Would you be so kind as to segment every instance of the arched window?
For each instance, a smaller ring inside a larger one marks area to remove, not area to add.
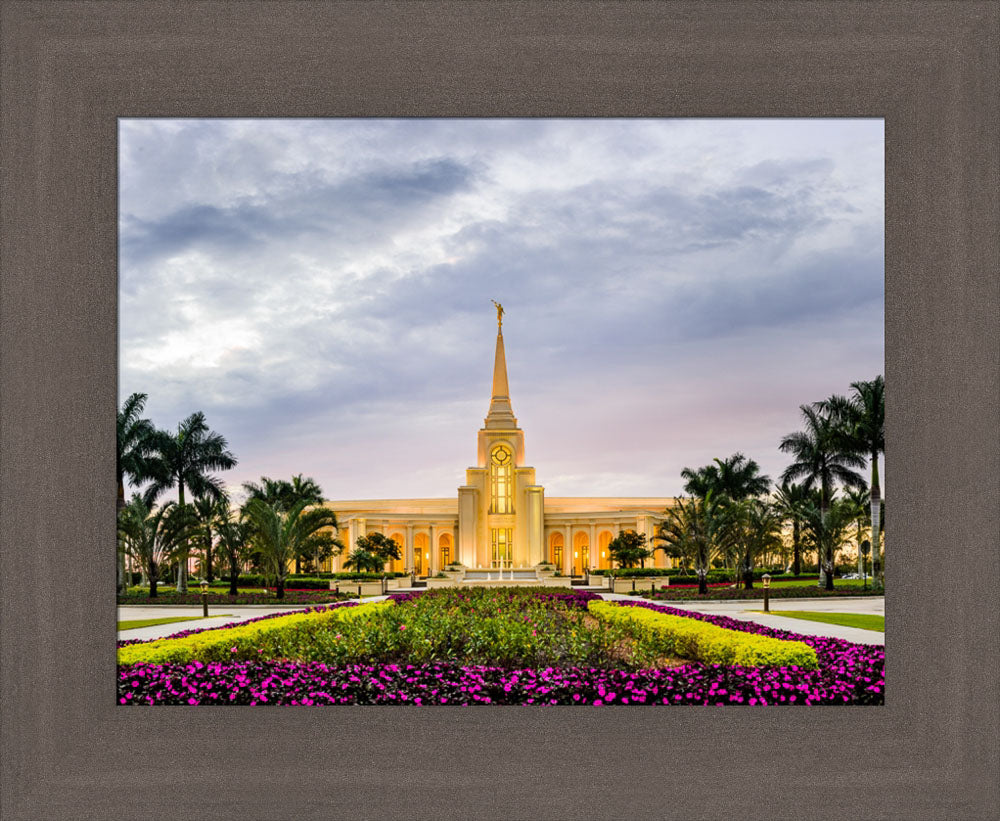
[[[513,513],[513,460],[511,450],[505,446],[501,445],[492,450],[490,462],[491,494],[490,513],[501,514]]]
[[[557,570],[561,571],[563,558],[564,539],[562,533],[552,533],[550,540],[550,560]]]
[[[452,535],[445,533],[439,537],[440,561],[440,567],[444,568],[451,562],[452,544]]]

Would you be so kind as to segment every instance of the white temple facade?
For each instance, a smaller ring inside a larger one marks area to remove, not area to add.
[[[378,531],[403,546],[403,558],[386,569],[433,576],[451,562],[459,562],[469,569],[530,568],[547,561],[565,575],[582,575],[584,570],[609,567],[607,544],[621,531],[644,533],[650,544],[666,508],[675,502],[672,498],[545,497],[544,487],[537,483],[535,468],[525,464],[524,434],[513,412],[509,391],[502,325],[498,322],[491,400],[485,421],[478,433],[476,465],[465,470],[465,483],[458,487],[456,497],[444,499],[412,499],[333,501],[325,503],[336,512],[347,551],[332,560],[330,569],[339,571],[360,536]],[[672,567],[671,560],[658,550],[645,566]]]

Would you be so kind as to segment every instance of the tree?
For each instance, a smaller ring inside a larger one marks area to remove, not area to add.
[[[852,522],[856,528],[856,536],[858,571],[859,575],[865,573],[864,558],[861,549],[863,538],[863,530],[869,522],[870,511],[869,507],[870,499],[868,490],[848,489],[845,493],[843,501],[850,512]]]
[[[739,566],[742,573],[744,586],[748,590],[753,588],[753,571],[758,558],[766,552],[780,547],[782,518],[775,506],[761,499],[751,498],[739,502],[736,507],[741,537],[739,542],[740,548]]]
[[[827,589],[833,589],[832,581],[835,573],[835,560],[836,550],[848,541],[847,532],[853,520],[853,514],[849,505],[838,499],[831,499],[828,503],[828,508],[825,514],[816,506],[810,507],[807,515],[804,532],[807,542],[817,550],[826,578]]]
[[[712,557],[715,551],[712,536],[713,530],[712,519],[715,511],[714,500],[710,489],[706,498],[694,497],[681,497],[676,500],[676,505],[666,508],[664,520],[659,524],[654,541],[663,541],[667,548],[658,547],[653,549],[674,550],[693,562],[699,585],[699,594],[703,595],[707,593],[707,575]]]
[[[332,511],[324,507],[307,508],[307,502],[300,501],[286,511],[279,505],[270,505],[260,499],[250,499],[243,507],[244,518],[249,523],[251,536],[255,550],[259,552],[264,566],[276,583],[276,598],[281,599],[284,595],[284,585],[288,575],[288,568],[296,556],[311,552],[315,547],[316,540],[328,540],[330,536],[322,531],[337,527],[336,517]]]
[[[283,480],[276,480],[263,476],[260,483],[246,482],[242,486],[248,494],[248,499],[258,498],[283,510],[287,511],[300,501],[305,502],[309,505],[320,505],[324,502],[321,489],[315,480],[300,473],[292,477],[291,481]],[[317,569],[325,551],[320,550],[310,557],[315,561]],[[295,558],[295,573],[300,573],[303,556],[298,554]],[[344,547],[339,541],[331,538],[329,548]],[[327,558],[330,552],[328,548],[325,554]]]
[[[790,522],[792,526],[793,558],[793,574],[798,577],[801,573],[801,529],[808,505],[809,492],[802,485],[785,481],[777,489],[775,495],[775,501],[778,511],[784,522]]]
[[[204,556],[204,569],[205,579],[209,582],[214,581],[213,556],[213,542],[217,534],[218,525],[229,515],[229,498],[224,492],[222,496],[215,498],[207,496],[200,496],[195,499],[192,507],[198,521],[198,526],[194,539]]]
[[[882,586],[881,559],[879,549],[881,497],[878,457],[885,452],[884,420],[885,416],[885,392],[883,375],[879,375],[870,381],[859,381],[851,384],[853,393],[849,398],[833,397],[825,404],[838,419],[850,447],[869,460],[871,473],[870,486],[870,507],[873,586]]]
[[[217,526],[218,546],[221,555],[228,564],[230,582],[229,595],[235,597],[238,593],[238,578],[243,566],[249,559],[254,549],[251,540],[252,531],[250,524],[246,519],[234,519],[226,501],[222,506],[224,510],[220,515]]]
[[[118,485],[117,502],[117,512],[119,516],[126,505],[125,496],[125,486],[126,482],[134,486],[140,485],[150,478],[150,458],[153,452],[153,439],[155,429],[151,421],[141,417],[148,396],[143,393],[133,393],[125,401],[117,414],[117,457],[116,461]],[[124,562],[124,553],[119,552],[117,566],[119,592],[123,592],[126,585]]]
[[[629,568],[638,565],[644,566],[644,561],[652,555],[652,551],[646,546],[647,538],[645,534],[640,534],[633,531],[619,531],[619,535],[608,544],[608,551],[613,561],[623,568]]]
[[[165,431],[157,431],[153,439],[155,453],[150,462],[152,483],[144,495],[145,502],[150,505],[161,493],[176,486],[179,506],[185,506],[185,488],[198,497],[218,499],[223,495],[222,483],[208,472],[229,469],[236,465],[237,461],[229,451],[225,437],[208,429],[203,412],[196,412],[180,423],[176,434]],[[178,592],[187,592],[187,544],[180,557],[177,587]]]
[[[169,561],[180,552],[196,526],[196,520],[189,507],[169,502],[153,512],[140,496],[135,495],[119,517],[118,530],[128,549],[146,570],[150,584],[150,598],[157,598],[157,583],[161,565]]]
[[[380,572],[383,568],[385,563],[383,558],[374,552],[359,547],[350,553],[348,558],[344,563],[345,567],[354,569],[358,572],[370,572],[375,573]]]
[[[402,558],[401,547],[396,541],[378,532],[374,532],[360,537],[356,541],[356,549],[372,554],[380,560],[380,564],[373,572],[381,571],[389,560],[398,560]]]
[[[832,416],[813,406],[803,405],[801,409],[805,425],[805,430],[784,436],[779,446],[781,451],[792,454],[794,461],[782,474],[782,482],[802,478],[805,489],[810,491],[815,485],[820,491],[820,518],[825,520],[835,487],[838,482],[849,487],[863,487],[865,483],[863,477],[855,469],[865,467],[865,462],[846,441]],[[821,571],[821,576],[825,574],[825,588],[833,590],[833,572]]]

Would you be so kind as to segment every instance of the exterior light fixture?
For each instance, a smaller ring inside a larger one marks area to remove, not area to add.
[[[206,579],[202,579],[200,583],[203,607],[203,617],[208,617],[208,591],[209,585]]]
[[[764,612],[769,612],[769,592],[771,577],[768,573],[762,576],[762,581],[764,592]]]

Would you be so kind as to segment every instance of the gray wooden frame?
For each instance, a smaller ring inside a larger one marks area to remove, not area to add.
[[[2,773],[0,803],[3,819],[656,818],[997,818],[998,798],[998,442],[998,56],[999,5],[973,2],[793,3],[529,3],[7,2],[2,3],[2,381],[0,443]],[[892,493],[887,704],[870,709],[251,709],[121,709],[113,698],[114,416],[116,405],[116,116],[884,116],[887,160],[886,321],[888,420],[886,484]]]

